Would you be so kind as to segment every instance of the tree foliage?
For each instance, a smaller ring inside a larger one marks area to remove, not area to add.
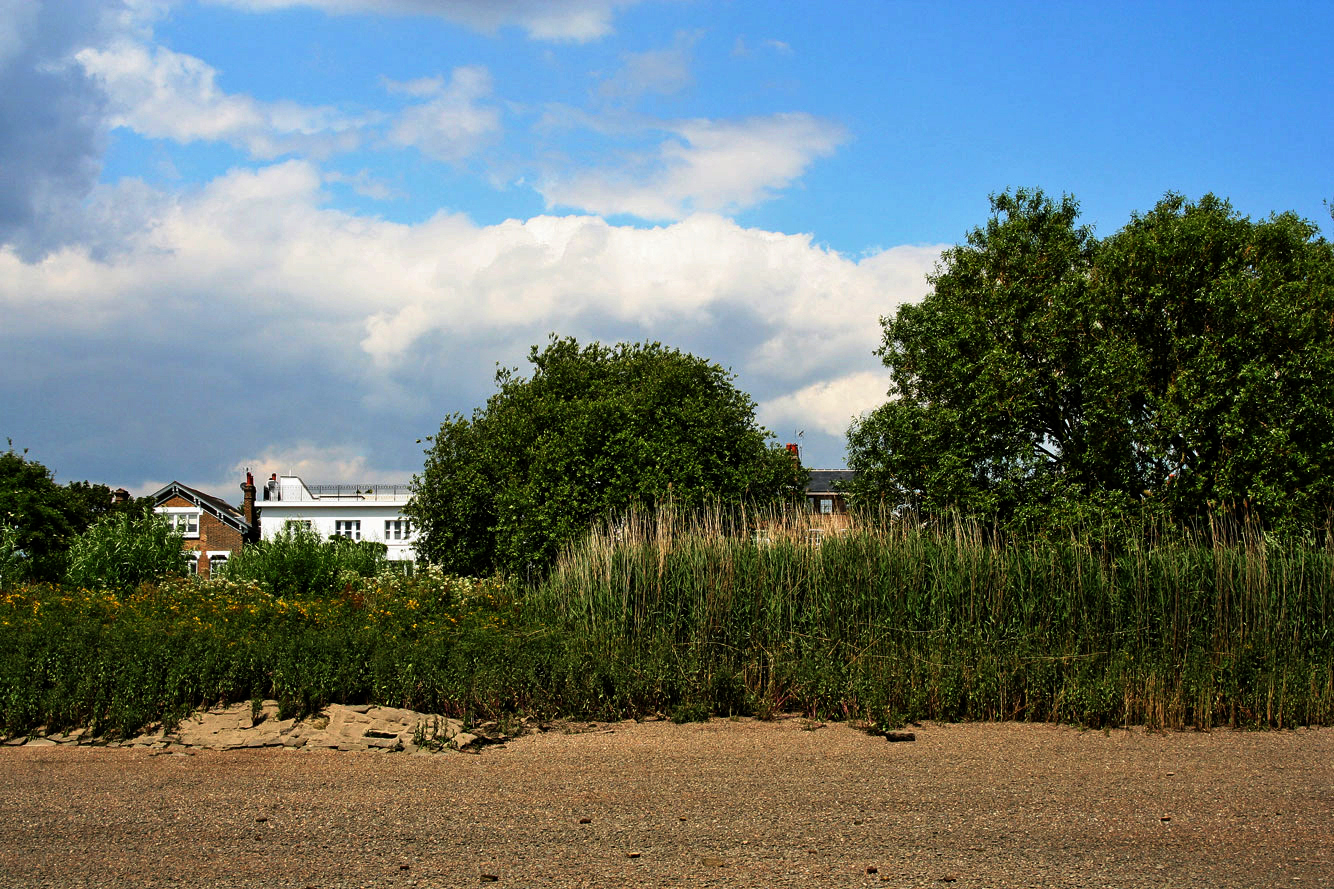
[[[56,582],[64,575],[69,547],[75,538],[103,516],[122,512],[138,514],[151,510],[150,497],[113,505],[109,486],[81,481],[62,486],[56,483],[48,467],[27,457],[27,451],[14,451],[11,441],[6,451],[0,454],[0,527],[10,529],[0,534],[0,560],[5,562],[4,583],[25,579]]]
[[[446,419],[431,442],[422,474],[414,478],[410,511],[417,529],[417,552],[427,560],[463,574],[481,574],[496,569],[516,571],[548,565],[568,542],[586,532],[593,521],[636,504],[648,505],[667,500],[685,508],[715,501],[771,500],[799,493],[800,469],[755,421],[753,400],[733,385],[733,376],[717,364],[655,343],[581,346],[573,339],[553,337],[545,349],[531,348],[532,377],[524,378],[508,368],[497,371],[497,392],[469,419],[457,414]]]
[[[1078,222],[1078,204],[1068,195],[1057,202],[1037,190],[993,195],[991,218],[941,258],[927,299],[883,319],[884,341],[878,353],[892,372],[890,400],[849,431],[849,464],[860,472],[854,493],[862,500],[912,505],[929,512],[950,509],[988,520],[1045,526],[1135,510],[1184,522],[1212,513],[1244,514],[1276,529],[1308,529],[1325,521],[1334,496],[1334,254],[1313,225],[1289,213],[1254,222],[1210,194],[1194,203],[1172,194],[1103,241]]]

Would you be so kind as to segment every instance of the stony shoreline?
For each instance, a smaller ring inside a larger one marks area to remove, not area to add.
[[[111,739],[95,736],[86,728],[47,734],[41,731],[3,741],[3,746],[37,748],[63,745],[144,748],[159,751],[187,753],[195,749],[225,750],[279,747],[295,749],[419,753],[457,752],[474,753],[487,744],[502,743],[509,738],[495,721],[471,727],[458,719],[406,709],[371,705],[331,705],[304,719],[280,719],[279,705],[275,699],[199,710],[169,729],[158,725],[131,739]],[[519,734],[527,731],[527,720],[518,722]]]

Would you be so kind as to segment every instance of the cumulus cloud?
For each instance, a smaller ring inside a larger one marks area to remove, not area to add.
[[[403,467],[396,470],[374,465],[370,456],[355,446],[304,441],[285,447],[267,447],[231,464],[229,476],[237,480],[233,485],[239,484],[247,469],[251,470],[259,485],[272,474],[298,474],[307,484],[385,484],[406,483],[420,467]]]
[[[437,16],[487,33],[506,26],[516,26],[524,29],[533,39],[584,42],[605,36],[612,31],[612,19],[618,9],[634,5],[640,0],[212,0],[218,3],[255,11],[267,11],[300,6],[312,7],[331,13],[358,13]]]
[[[69,61],[70,54],[90,42],[102,39],[115,15],[123,10],[120,4],[81,0],[58,4],[16,0],[0,1],[0,171],[0,243],[8,243],[31,257],[69,238],[67,222],[98,177],[105,129],[102,121],[103,95],[97,83]]]
[[[217,70],[201,59],[159,46],[152,47],[121,40],[104,48],[85,47],[75,55],[86,74],[99,82],[109,98],[109,122],[114,126],[124,126],[150,138],[167,138],[178,142],[217,141],[235,145],[257,158],[268,159],[292,152],[320,156],[357,147],[365,121],[353,119],[330,107],[311,107],[292,102],[260,102],[246,95],[226,93],[217,86]]]
[[[695,212],[731,212],[766,201],[800,177],[815,159],[831,154],[847,139],[843,127],[804,113],[785,113],[733,121],[689,120],[666,127],[674,136],[660,144],[654,153],[635,157],[616,167],[551,177],[540,189],[549,207],[573,207],[605,215],[627,214],[650,220],[679,220]]]
[[[888,372],[858,371],[844,376],[818,381],[789,393],[763,402],[758,411],[761,421],[771,428],[800,428],[811,431],[819,431],[831,436],[842,437],[852,422],[885,402],[889,381]]]
[[[320,172],[308,162],[290,161],[256,170],[237,170],[190,193],[162,193],[136,182],[104,187],[93,197],[122,241],[114,251],[68,246],[36,262],[0,248],[0,345],[22,371],[0,382],[0,413],[124,435],[119,449],[182,463],[152,477],[206,478],[243,458],[253,466],[300,463],[322,449],[328,466],[309,464],[312,477],[353,471],[370,481],[420,463],[420,439],[452,410],[470,411],[489,395],[495,362],[515,364],[551,331],[608,341],[657,339],[734,368],[740,385],[765,405],[765,417],[832,432],[870,404],[872,388],[860,374],[875,373],[880,316],[926,292],[924,276],[939,254],[939,247],[898,247],[855,260],[814,244],[810,237],[748,229],[721,217],[698,213],[672,225],[640,230],[589,216],[546,216],[482,226],[460,215],[443,214],[409,226],[327,207]],[[827,439],[828,453],[841,452],[839,438]]]
[[[388,83],[389,89],[429,100],[407,107],[398,115],[390,130],[389,141],[394,144],[415,147],[427,155],[446,162],[456,163],[474,154],[497,137],[501,129],[501,116],[498,109],[480,104],[491,92],[491,78],[486,69],[479,66],[455,68],[448,84],[439,78],[420,79],[404,84]]]

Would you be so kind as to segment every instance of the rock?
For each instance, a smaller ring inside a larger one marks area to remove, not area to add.
[[[476,735],[466,732],[461,732],[453,737],[449,743],[451,747],[462,752],[475,752],[480,739]]]
[[[58,746],[57,742],[46,738],[35,738],[28,740],[25,746],[32,747],[39,747]]]
[[[704,857],[701,862],[705,867],[723,867],[727,864],[723,859],[715,857]]]
[[[591,823],[592,819],[588,817],[583,817],[579,819],[578,823],[582,825]]]
[[[482,873],[479,877],[480,882],[495,882],[499,880],[498,875]]]
[[[883,734],[888,742],[915,742],[915,733],[904,731],[888,731]]]
[[[642,853],[637,851],[632,851],[626,853],[627,858],[636,859],[641,857]]]

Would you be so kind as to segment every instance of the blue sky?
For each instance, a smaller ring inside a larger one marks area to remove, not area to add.
[[[0,345],[9,370],[0,381],[0,432],[67,480],[88,478],[145,492],[175,478],[232,497],[241,471],[299,471],[313,482],[401,481],[422,465],[420,444],[446,415],[483,404],[497,363],[514,366],[552,331],[606,342],[657,339],[729,366],[779,440],[801,440],[808,465],[841,466],[848,421],[883,401],[888,376],[875,357],[880,316],[924,295],[935,258],[986,218],[988,193],[1025,185],[1074,194],[1101,235],[1169,192],[1222,194],[1247,216],[1294,210],[1330,231],[1334,6],[1325,3],[1007,4],[696,2],[689,0],[130,0],[0,1]]]

